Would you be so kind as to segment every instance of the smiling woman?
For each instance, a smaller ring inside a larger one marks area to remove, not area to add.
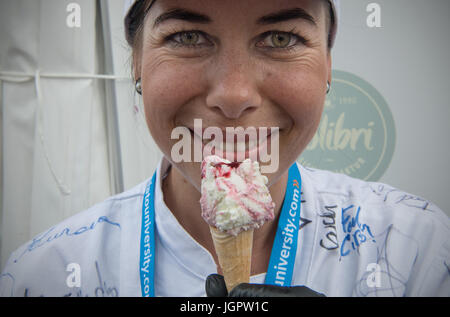
[[[255,1],[220,3],[208,1],[199,1],[187,3],[179,1],[137,1],[126,16],[127,38],[133,49],[133,62],[134,76],[142,91],[147,122],[153,137],[165,155],[169,157],[174,144],[170,139],[171,131],[179,127],[192,128],[194,119],[201,118],[205,126],[228,127],[238,126],[279,127],[280,143],[297,150],[283,157],[283,166],[269,177],[269,184],[286,181],[288,167],[302,151],[313,135],[321,115],[327,84],[331,79],[331,62],[330,51],[336,29],[333,6],[327,1],[284,1],[279,4],[269,1],[261,2]],[[192,164],[173,164],[199,190],[200,181],[198,176],[199,164]]]
[[[139,2],[131,11],[140,21],[135,24],[127,17],[128,25],[133,25],[135,30],[128,31],[128,37],[133,46],[133,64],[134,76],[141,88],[146,120],[151,135],[171,166],[162,184],[164,201],[174,216],[192,238],[209,251],[218,264],[208,225],[202,221],[199,203],[201,182],[201,161],[178,161],[173,156],[173,149],[178,146],[172,135],[178,129],[190,130],[193,146],[201,133],[195,133],[194,121],[201,118],[204,128],[216,127],[223,131],[235,127],[254,128],[258,131],[268,127],[278,128],[276,146],[271,146],[275,138],[266,134],[267,142],[259,142],[254,150],[250,151],[252,140],[245,140],[245,153],[261,153],[265,144],[278,153],[270,153],[277,160],[276,169],[269,169],[273,162],[265,161],[258,157],[261,168],[268,180],[267,186],[275,204],[275,215],[280,215],[289,174],[289,168],[311,140],[320,121],[327,89],[327,82],[331,82],[330,36],[334,36],[335,25],[331,26],[333,8],[328,1],[304,0],[287,0],[280,2],[255,0],[249,1],[169,1]],[[264,273],[268,266],[271,248],[277,227],[277,222],[269,222],[254,232],[253,256],[251,274]],[[239,155],[239,150],[227,150],[220,153],[231,153],[232,160]],[[226,143],[240,143],[232,137]],[[215,154],[226,146],[217,145]],[[192,146],[191,154],[198,149]]]

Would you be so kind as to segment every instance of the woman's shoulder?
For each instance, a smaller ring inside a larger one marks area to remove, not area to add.
[[[50,232],[66,231],[78,235],[86,231],[95,229],[97,224],[103,223],[113,225],[120,228],[120,224],[124,219],[140,212],[140,208],[133,208],[138,206],[142,203],[142,199],[148,179],[147,180],[121,193],[108,197],[102,201],[92,205],[86,209],[75,214],[67,218],[38,235],[30,241],[36,240],[37,238]]]
[[[342,174],[329,171],[309,168],[299,165],[305,188],[314,193],[315,198],[322,207],[336,205],[340,207],[340,211],[345,213],[350,206],[362,208],[360,212],[375,220],[378,219],[385,222],[406,223],[415,222],[417,226],[437,226],[446,232],[450,232],[450,224],[449,217],[435,204],[429,200],[420,196],[381,182],[366,181]]]
[[[131,232],[127,228],[139,222],[142,200],[147,180],[122,193],[110,197],[62,221],[38,234],[17,249],[10,255],[0,279],[0,284],[4,284],[5,280],[14,280],[14,294],[17,294],[17,289],[30,289],[39,284],[48,285],[49,290],[45,294],[54,294],[54,290],[60,290],[65,288],[64,278],[67,274],[67,265],[73,262],[85,267],[95,268],[91,262],[94,260],[106,262],[110,265],[114,265],[114,259],[110,259],[111,254],[118,254],[124,232]],[[4,293],[4,285],[0,285],[0,294]],[[47,276],[46,281],[42,280],[42,276]],[[10,292],[9,287],[6,293]]]
[[[145,189],[148,180],[147,180],[121,193],[109,197],[93,205],[88,208],[73,215],[65,219],[57,224],[37,235],[30,241],[24,245],[34,242],[42,241],[44,237],[54,234],[59,238],[60,236],[69,235],[77,236],[89,231],[96,229],[98,224],[104,224],[116,226],[117,228],[121,227],[121,222],[128,217],[132,217],[132,214],[138,214],[141,208],[133,208],[140,206]],[[65,234],[59,235],[55,233],[59,233],[64,232]],[[49,240],[53,241],[54,239]]]
[[[302,177],[306,182],[310,182],[305,186],[313,186],[316,192],[320,194],[327,194],[339,196],[343,196],[373,203],[381,203],[384,205],[397,205],[410,207],[432,212],[441,209],[427,199],[385,183],[373,181],[367,181],[363,180],[343,174],[337,173],[330,171],[305,167],[299,164]]]
[[[402,294],[416,296],[424,295],[433,296],[441,294],[448,295],[448,270],[450,243],[450,218],[436,205],[424,198],[380,182],[370,182],[327,171],[300,167],[303,185],[302,208],[303,217],[317,223],[315,235],[320,250],[329,257],[336,270],[349,266],[361,266],[359,271],[365,272],[367,265],[374,263],[380,268],[381,285],[386,287],[374,293],[372,288],[361,290],[359,286],[366,286],[365,282],[354,288],[349,284],[348,294],[377,294],[383,296],[392,296],[392,294]]]

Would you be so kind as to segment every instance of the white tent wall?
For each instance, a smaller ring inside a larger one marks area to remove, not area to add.
[[[19,246],[63,219],[88,207],[123,189],[127,189],[150,176],[160,156],[147,132],[141,106],[134,102],[134,91],[130,75],[122,24],[123,2],[83,0],[73,1],[49,0],[34,1],[24,0],[0,0],[0,61],[2,101],[2,191],[0,232],[1,250],[1,267],[3,267],[10,253]],[[81,9],[81,27],[71,28],[65,23],[69,13],[66,9],[70,3],[77,3]],[[122,165],[111,168],[114,159],[128,167],[120,171],[124,177],[120,189],[115,183],[114,174]],[[112,140],[111,129],[116,128],[109,113],[117,111],[117,122],[123,131],[118,139]],[[108,45],[113,46],[114,62],[118,65],[105,65]],[[119,145],[119,159],[110,154],[112,144]],[[99,78],[95,79],[82,77],[94,77],[98,74],[105,75],[106,70],[115,80]],[[104,40],[103,36],[110,33],[114,43]],[[119,105],[117,109],[110,108]]]
[[[104,103],[100,81],[89,79],[66,79],[35,77],[23,82],[15,83],[10,80],[3,81],[3,136],[4,140],[2,221],[1,236],[2,266],[9,253],[36,234],[89,205],[110,195],[105,126]],[[59,74],[72,73],[95,73],[99,70],[97,52],[98,46],[95,29],[95,1],[83,1],[84,13],[82,22],[86,27],[75,30],[65,27],[66,3],[62,1],[1,1],[1,70],[8,71],[34,73],[39,69],[43,74],[50,72]],[[41,102],[37,101],[39,92],[41,96]]]
[[[1,267],[12,251],[32,237],[73,214],[85,209],[118,191],[121,186],[125,190],[150,177],[161,155],[148,133],[140,97],[135,94],[130,69],[130,53],[123,35],[123,0],[0,0],[0,47],[1,97],[1,113],[2,176],[0,225]],[[341,0],[341,21],[336,46],[333,50],[333,68],[354,73],[370,82],[386,99],[394,118],[397,135],[394,154],[387,169],[379,180],[431,200],[449,214],[448,190],[450,151],[448,140],[450,126],[447,122],[450,117],[450,90],[448,78],[450,42],[447,32],[450,28],[450,21],[447,17],[450,7],[448,0],[380,0],[375,2],[381,7],[382,28],[370,28],[366,25],[367,5],[374,1],[358,0]],[[71,28],[66,25],[67,7],[72,2],[81,7],[81,28]],[[106,75],[116,79],[97,79],[81,78],[75,74]],[[4,72],[23,73],[31,76],[6,76]],[[74,75],[68,78],[48,77],[49,74]],[[122,175],[121,184],[117,184],[118,174]]]
[[[149,133],[145,119],[144,110],[141,97],[135,91],[134,82],[130,81],[115,81],[115,87],[117,102],[117,115],[120,134],[121,159],[123,174],[123,182],[124,190],[128,189],[142,181],[150,177],[153,173],[162,155]],[[123,78],[132,78],[131,61],[131,51],[124,37],[123,21],[124,9],[124,1],[120,1],[102,0],[108,13],[111,38],[111,46],[114,69],[114,73]]]

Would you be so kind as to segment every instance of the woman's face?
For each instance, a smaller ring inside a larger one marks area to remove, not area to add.
[[[171,138],[172,131],[178,127],[190,128],[192,139],[200,136],[194,134],[194,119],[202,119],[202,128],[217,127],[225,131],[226,127],[252,127],[256,128],[279,127],[279,165],[276,172],[268,174],[269,186],[279,179],[302,152],[313,136],[319,123],[326,93],[326,83],[331,80],[331,60],[327,46],[327,6],[324,1],[310,0],[228,0],[156,0],[145,19],[142,37],[142,47],[134,61],[136,78],[141,78],[146,119],[151,134],[166,158],[173,162],[171,155],[172,147],[180,140]],[[200,162],[182,162],[174,164],[189,183],[200,189]]]

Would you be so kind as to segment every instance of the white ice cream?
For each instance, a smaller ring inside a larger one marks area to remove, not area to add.
[[[260,227],[265,222],[274,218],[274,209],[275,205],[266,186],[268,179],[260,173],[259,162],[248,159],[240,163],[232,163],[217,156],[212,155],[205,158],[202,164],[202,180],[201,189],[202,195],[200,201],[202,209],[202,216],[208,224],[228,233],[236,235],[243,230]]]

